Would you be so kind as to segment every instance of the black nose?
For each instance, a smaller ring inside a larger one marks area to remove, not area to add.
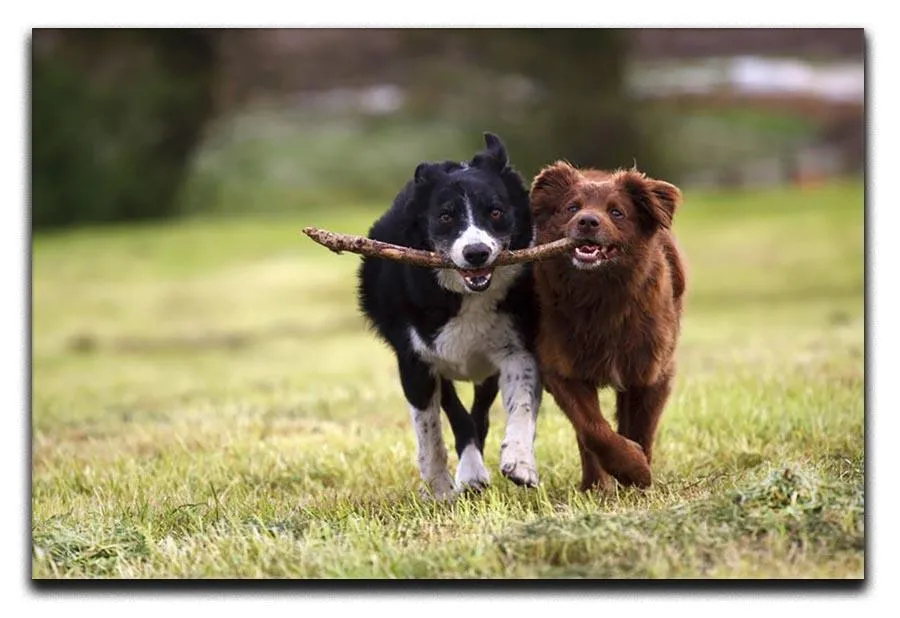
[[[468,263],[474,266],[480,266],[484,264],[490,255],[490,248],[486,245],[482,243],[478,243],[474,244],[468,245],[463,248],[463,256]]]
[[[578,218],[577,223],[579,230],[585,231],[597,228],[600,224],[600,220],[595,214],[585,213]]]

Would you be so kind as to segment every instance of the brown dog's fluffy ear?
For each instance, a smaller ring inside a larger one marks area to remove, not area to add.
[[[634,204],[640,209],[645,221],[651,229],[658,225],[670,229],[675,212],[682,202],[682,194],[679,188],[667,182],[650,178],[643,173],[633,169],[619,172],[616,177],[616,181],[631,198]]]
[[[531,188],[532,195],[538,192],[550,193],[564,191],[578,180],[579,176],[578,170],[567,162],[563,161],[558,161],[550,165],[544,167],[538,174],[533,181]]]
[[[543,168],[534,179],[531,186],[531,197],[532,213],[538,225],[554,212],[560,206],[559,201],[580,178],[580,172],[566,161],[557,161]]]

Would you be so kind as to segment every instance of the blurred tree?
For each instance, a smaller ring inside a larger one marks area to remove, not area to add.
[[[407,31],[404,38],[408,51],[424,59],[425,68],[411,82],[419,111],[431,109],[449,88],[459,91],[458,103],[471,111],[473,124],[499,132],[508,143],[517,167],[525,174],[534,174],[543,165],[557,158],[565,158],[578,165],[606,168],[630,166],[636,158],[640,167],[660,174],[664,173],[649,119],[641,118],[635,101],[626,93],[625,72],[630,37],[626,31],[605,29],[523,29],[479,30],[429,30]],[[457,59],[456,74],[433,71],[449,57]]]
[[[77,223],[143,219],[170,216],[178,210],[177,198],[190,156],[202,136],[204,125],[212,117],[217,35],[215,31],[150,29],[146,30],[35,30],[32,45],[32,228],[58,227]]]

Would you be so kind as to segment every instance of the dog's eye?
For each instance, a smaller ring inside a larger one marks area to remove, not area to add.
[[[445,223],[450,223],[452,220],[452,215],[448,213],[442,213],[439,217],[440,222]]]
[[[624,215],[621,210],[617,209],[618,208],[614,208],[609,211],[611,216],[617,219],[620,219],[624,217]]]
[[[571,213],[574,213],[580,210],[580,206],[576,203],[572,203],[567,207],[567,211]]]
[[[491,219],[496,221],[500,219],[503,215],[503,211],[498,208],[494,208],[491,212],[490,215]]]

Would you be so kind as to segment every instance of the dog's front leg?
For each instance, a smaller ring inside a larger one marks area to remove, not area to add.
[[[464,408],[456,393],[453,382],[443,378],[440,382],[441,396],[441,404],[448,418],[456,440],[456,448],[459,459],[456,476],[457,489],[479,491],[489,485],[490,477],[483,461],[482,449],[478,441],[476,424],[469,412]]]
[[[651,470],[645,454],[639,444],[615,432],[601,413],[596,384],[584,380],[564,377],[548,370],[544,375],[544,384],[559,406],[572,423],[581,446],[592,452],[603,470],[611,474],[624,485],[635,485],[645,488],[651,484]],[[582,456],[583,472],[583,486],[585,479],[585,460]],[[590,469],[586,480],[603,482],[603,479],[590,479]]]
[[[417,459],[421,477],[434,497],[441,500],[451,497],[454,492],[454,483],[448,468],[448,456],[442,435],[440,402],[441,398],[440,382],[430,373],[426,365],[416,359],[407,359],[400,362],[400,374],[402,386],[409,405],[417,443]]]
[[[617,394],[617,414],[620,420],[619,429],[620,434],[640,444],[649,463],[652,461],[654,439],[659,421],[671,391],[671,377],[667,376],[652,386],[635,386]]]
[[[496,362],[500,372],[500,389],[508,418],[505,436],[501,444],[500,470],[502,474],[518,485],[536,486],[539,481],[534,450],[537,417],[540,404],[542,388],[537,363],[532,355],[523,350],[499,357]]]
[[[603,492],[613,489],[613,483],[612,478],[602,467],[599,460],[596,455],[586,444],[586,437],[576,430],[578,447],[582,465],[582,480],[580,486],[581,491],[587,491],[593,489]]]

